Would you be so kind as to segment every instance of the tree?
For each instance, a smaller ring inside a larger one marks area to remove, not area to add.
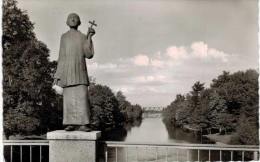
[[[137,119],[141,119],[142,117],[142,107],[140,105],[136,104],[134,106],[133,104],[134,114],[134,118]]]
[[[58,111],[57,106],[57,98],[51,88],[53,79],[52,76],[56,66],[56,62],[50,62],[48,58],[49,56],[49,51],[46,45],[36,39],[33,30],[33,25],[26,13],[17,8],[17,2],[14,0],[4,0],[3,7],[3,84],[4,130],[7,136],[14,134],[22,134],[26,135],[35,133],[38,134],[46,133],[50,129],[58,128],[57,122],[53,122],[52,120],[56,120],[56,116],[52,116]],[[49,116],[45,114],[51,114]]]
[[[175,100],[163,110],[163,120],[166,124],[170,124],[169,123],[176,125],[174,126],[180,126],[184,125],[188,123],[188,121],[190,114],[190,107],[188,107],[187,102],[187,101],[183,95],[179,94],[177,94]]]
[[[200,83],[198,80],[192,87],[192,91],[190,92],[191,96],[190,100],[188,100],[189,106],[191,108],[189,113],[192,114],[189,119],[188,121],[190,124],[199,126],[202,120],[202,116],[204,118],[203,112],[202,109],[202,99],[201,97],[204,89],[204,83]]]
[[[208,112],[207,117],[210,121],[210,126],[214,128],[218,128],[222,127],[219,120],[220,120],[220,115],[221,117],[223,113],[227,113],[227,108],[226,101],[220,97],[218,93],[214,92],[213,92],[210,97],[210,101],[208,105],[209,110],[209,114]]]
[[[195,108],[199,106],[200,102],[200,98],[201,94],[204,89],[204,83],[200,83],[198,80],[192,87],[192,91],[190,92],[191,94],[191,106]]]
[[[259,105],[258,96],[258,71],[250,69],[244,72],[240,71],[231,74],[225,71],[215,79],[213,79],[211,86],[207,89],[204,88],[204,84],[197,82],[192,86],[192,91],[186,95],[185,100],[181,95],[177,95],[175,100],[164,110],[163,116],[165,121],[170,121],[176,126],[181,126],[188,125],[194,128],[218,128],[221,130],[226,130],[230,132],[237,132],[237,137],[242,144],[252,144],[257,143],[258,131],[259,126],[258,121],[258,111]]]
[[[253,145],[258,145],[259,143],[259,138],[258,140],[259,135],[259,131],[258,133],[259,127],[258,122],[252,120],[247,118],[245,115],[241,115],[241,118],[240,118],[237,130],[239,139],[242,144]]]
[[[118,100],[120,112],[124,115],[124,119],[127,121],[134,121],[142,118],[142,110],[141,106],[136,104],[137,105],[133,105],[128,101],[127,101],[125,96],[124,95],[121,91],[118,91],[116,95],[117,100]]]
[[[99,129],[104,130],[104,129],[114,127],[119,124],[123,123],[123,117],[119,110],[118,102],[115,96],[112,91],[109,87],[98,84],[94,84],[89,87],[89,91],[91,107],[91,112],[92,117],[91,118],[92,122],[98,130]]]
[[[254,107],[259,104],[258,103],[258,73],[254,70],[251,70],[251,69],[244,72],[240,71],[236,72],[232,74],[225,72],[216,79],[213,80],[213,84],[210,86],[215,89],[216,93],[218,93],[222,100],[224,100],[227,107],[226,109],[227,113],[232,114],[234,119],[233,123],[237,123],[239,119],[241,114],[252,114],[249,116],[252,116],[256,118],[254,119],[258,121],[255,114],[259,111]],[[236,129],[236,126],[233,126],[232,129]]]
[[[126,110],[126,108],[131,105],[129,101],[127,101],[125,96],[124,95],[121,91],[119,91],[116,93],[116,97],[117,99],[119,104],[119,108],[121,112],[127,111]]]
[[[211,87],[214,88],[220,87],[222,85],[228,82],[229,82],[230,78],[229,75],[230,77],[230,73],[226,71],[222,71],[224,72],[216,78],[218,79],[213,79],[212,82]]]
[[[248,70],[245,72],[239,71],[231,75],[226,73],[224,73],[217,78],[219,79],[214,79],[212,84],[211,87],[216,89],[217,93],[222,96],[222,97],[227,103],[228,108],[229,112],[238,115],[240,114],[240,109],[244,107],[244,106],[251,105],[251,106],[258,103],[258,73],[254,70]],[[225,81],[223,81],[223,78],[225,78]]]
[[[174,119],[171,119],[171,122],[178,126],[182,126],[188,124],[191,113],[191,110],[189,106],[188,107],[188,103],[187,100],[182,101],[184,102],[177,102],[179,103],[175,105],[175,109],[176,109],[174,114],[170,113],[172,114],[170,115],[174,117]]]
[[[11,133],[15,132],[18,133],[29,134],[34,133],[38,134],[47,131],[51,116],[45,115],[52,111],[53,112],[58,110],[54,108],[57,106],[57,102],[56,97],[54,93],[51,88],[52,84],[52,75],[55,63],[50,63],[48,59],[48,50],[46,46],[42,43],[34,40],[31,41],[23,42],[19,44],[13,46],[4,54],[11,56],[11,55],[16,56],[15,63],[8,63],[9,60],[4,60],[3,64],[4,70],[4,112],[5,130]],[[30,125],[35,124],[35,127]]]
[[[131,121],[132,122],[136,120],[138,120],[142,118],[142,109],[140,105],[136,104],[137,105],[128,105],[126,109],[127,119],[127,121]]]
[[[35,34],[33,31],[34,27],[32,22],[30,21],[28,16],[26,12],[21,10],[17,6],[17,1],[15,0],[3,0],[3,25],[2,27],[3,31],[2,40],[4,51],[9,48],[13,45],[19,42],[22,42],[30,40],[35,39]]]
[[[185,96],[181,95],[182,94],[177,94],[175,99],[174,102],[175,103],[184,102],[185,100]]]

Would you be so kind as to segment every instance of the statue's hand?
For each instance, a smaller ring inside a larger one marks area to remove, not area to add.
[[[54,78],[53,84],[57,84],[58,80],[58,78]]]
[[[92,28],[88,28],[88,35],[87,33],[88,37],[90,37],[91,38],[94,34],[95,36],[95,30]]]
[[[61,86],[60,87],[58,83],[59,79],[55,78],[53,83],[52,87],[55,91],[57,94],[62,95],[63,93],[63,88]]]

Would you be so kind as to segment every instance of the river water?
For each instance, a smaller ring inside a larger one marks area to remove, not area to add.
[[[166,125],[163,123],[161,118],[144,118],[140,126],[134,127],[127,131],[127,135],[125,139],[123,140],[126,142],[143,142],[164,143],[199,143],[199,142],[194,136],[194,134],[183,132],[183,131],[179,129],[175,130],[169,128],[167,129]]]
[[[183,130],[174,128],[170,126],[167,127],[163,122],[161,118],[144,118],[141,122],[137,122],[130,126],[126,124],[125,131],[120,131],[110,132],[108,136],[103,140],[121,141],[133,143],[161,143],[165,144],[170,143],[202,143],[195,134],[191,132],[184,132]],[[150,147],[144,148],[135,148],[120,148],[116,150],[115,148],[110,148],[108,151],[108,155],[109,162],[116,162],[116,158],[118,162],[144,162],[142,161],[150,162],[155,161],[159,162],[168,160],[169,161],[196,161],[198,157],[198,152],[196,151],[178,149],[154,148]],[[201,151],[199,156],[201,160],[208,160],[208,151],[204,152]],[[211,155],[211,159],[215,159],[218,155],[214,151]]]

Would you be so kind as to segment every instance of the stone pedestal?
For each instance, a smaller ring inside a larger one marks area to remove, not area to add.
[[[47,134],[47,138],[49,141],[49,162],[96,162],[96,140],[100,138],[101,136],[101,132],[99,131],[86,132],[78,131],[72,131],[70,132],[62,130],[56,130],[58,131],[48,132]]]

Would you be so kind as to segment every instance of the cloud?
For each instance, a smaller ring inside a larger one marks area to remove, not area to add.
[[[174,61],[176,65],[176,63],[180,63],[180,61],[181,61],[194,58],[198,58],[202,60],[219,60],[222,62],[226,62],[229,60],[228,57],[231,56],[223,51],[214,48],[208,47],[210,46],[206,43],[202,41],[197,41],[190,44],[192,45],[189,46],[178,46],[172,45],[174,46],[169,46],[166,50],[165,54],[162,56],[165,61],[162,61],[163,63],[168,65],[172,65],[172,63],[173,62],[169,62],[170,60],[167,60],[166,56],[167,56],[171,58],[171,61]]]
[[[191,49],[194,50],[190,53],[193,55],[200,58],[205,58],[207,57],[208,45],[203,42],[195,42],[191,44]]]
[[[208,51],[209,56],[213,57],[214,58],[218,58],[222,60],[223,62],[227,62],[228,60],[228,55],[222,51],[219,51],[213,48],[210,48]]]
[[[218,50],[214,48],[209,48],[207,44],[201,41],[197,42],[193,42],[191,45],[192,52],[191,53],[192,56],[197,57],[203,59],[207,59],[205,58],[212,59],[212,58],[215,59],[219,59],[224,62],[227,62],[228,60],[228,54],[225,53],[225,52]]]
[[[136,56],[133,58],[133,60],[134,64],[140,66],[148,66],[149,64],[149,57],[146,55],[140,54]]]
[[[166,55],[170,57],[175,60],[177,60],[187,58],[187,52],[185,48],[186,47],[181,46],[179,47],[173,46],[171,46],[167,48],[166,51]]]
[[[119,88],[118,87],[118,91],[121,91],[125,94],[130,93],[135,90],[133,87],[129,86],[123,86]]]
[[[156,59],[151,59],[151,66],[161,68],[164,66],[164,62],[162,60]]]
[[[87,65],[89,67],[87,68],[98,70],[99,69],[104,70],[115,69],[119,66],[118,65],[114,63],[110,63],[100,64],[96,62],[92,62],[94,63],[91,63]]]
[[[175,45],[169,46],[163,50],[161,50],[165,52],[158,51],[152,54],[139,54],[131,58],[119,58],[118,60],[114,60],[111,64],[100,65],[100,69],[105,69],[106,68],[110,69],[114,68],[113,73],[117,72],[117,75],[123,73],[127,73],[133,75],[132,78],[136,79],[136,75],[139,75],[143,73],[144,77],[139,77],[139,82],[153,84],[151,81],[157,82],[155,84],[159,84],[158,76],[153,78],[154,77],[147,77],[152,74],[145,73],[148,71],[152,71],[155,73],[164,74],[164,72],[170,69],[174,69],[181,66],[189,64],[193,64],[197,61],[200,65],[200,67],[204,66],[208,66],[208,62],[217,64],[218,63],[222,64],[228,62],[233,55],[228,54],[218,49],[210,47],[208,44],[202,41],[195,41],[189,45],[177,46]]]
[[[150,83],[148,82],[152,83],[151,82],[153,83],[158,82],[162,82],[160,83],[168,81],[166,80],[166,76],[162,75],[148,75],[146,76],[140,76],[133,78],[133,81],[136,83]]]
[[[188,46],[177,46],[173,45],[166,48],[164,54],[159,51],[157,53],[148,55],[143,54],[139,54],[130,59],[132,63],[133,64],[139,66],[153,67],[158,68],[171,67],[174,65],[179,65],[183,63],[183,61],[188,61],[188,60],[192,61],[192,59],[197,58],[202,60],[222,62],[228,62],[229,58],[227,57],[232,56],[220,50],[214,48],[208,47],[210,46],[206,43],[202,41],[197,41],[192,43]]]

